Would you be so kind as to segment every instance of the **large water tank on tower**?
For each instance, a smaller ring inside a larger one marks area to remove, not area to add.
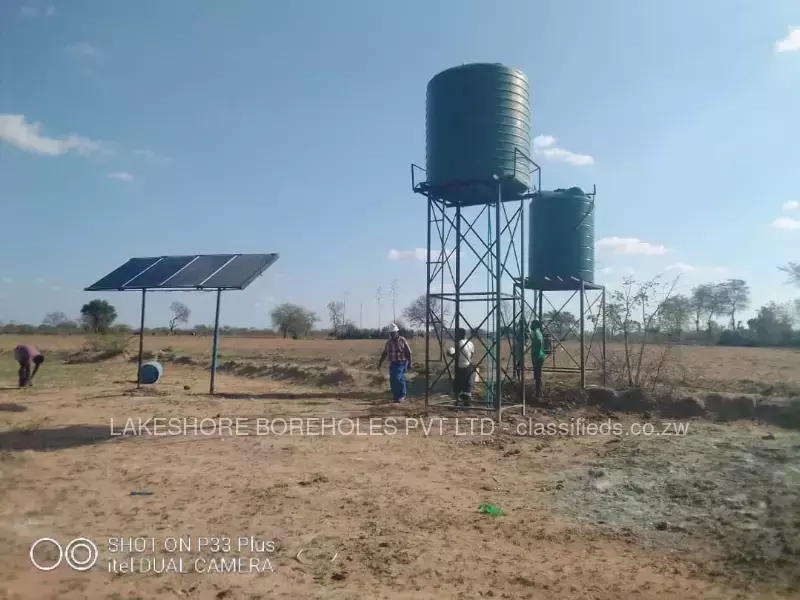
[[[530,203],[528,276],[534,287],[547,282],[547,277],[555,286],[564,283],[575,284],[574,278],[594,284],[594,197],[586,194],[581,188],[574,188],[536,192]]]
[[[529,161],[531,142],[530,92],[527,78],[522,72],[500,64],[474,63],[448,69],[432,77],[427,87],[426,120],[426,159],[427,183],[441,197],[451,201],[466,204],[492,203],[497,197],[497,186],[475,185],[452,185],[458,182],[492,182],[495,175],[502,180],[504,194],[512,197],[526,191],[530,183],[532,166]]]

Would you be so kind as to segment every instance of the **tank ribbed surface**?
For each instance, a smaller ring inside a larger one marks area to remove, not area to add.
[[[566,190],[545,191],[537,193],[531,200],[529,215],[529,236],[528,277],[534,284],[544,282],[546,277],[557,284],[559,277],[568,282],[573,276],[588,283],[594,283],[595,268],[594,245],[594,206],[593,197],[586,195],[579,187]]]
[[[432,78],[427,87],[426,120],[426,159],[427,183],[438,190],[455,182],[472,181],[492,181],[494,175],[504,179],[504,194],[520,194],[529,187],[531,166],[525,157],[530,157],[531,137],[530,92],[528,80],[522,72],[499,64],[475,63],[447,69]],[[452,187],[440,196],[453,201],[475,203],[490,202],[496,198],[496,192],[486,186],[473,186],[468,189]]]

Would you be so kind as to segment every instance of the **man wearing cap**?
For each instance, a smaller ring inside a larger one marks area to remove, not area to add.
[[[13,354],[14,358],[20,365],[19,374],[19,387],[23,387],[32,385],[32,381],[40,366],[44,361],[44,356],[34,347],[30,345],[17,345],[14,350]],[[31,363],[35,365],[32,373],[31,371]]]
[[[388,356],[390,371],[390,385],[393,396],[393,402],[398,403],[405,401],[406,393],[406,381],[405,374],[411,367],[412,356],[410,347],[406,339],[399,334],[399,329],[396,324],[392,323],[388,328],[389,336],[378,363],[378,369],[380,370],[384,361]]]

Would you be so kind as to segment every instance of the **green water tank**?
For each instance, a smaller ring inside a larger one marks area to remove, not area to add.
[[[459,182],[493,182],[495,175],[501,179],[505,194],[511,196],[525,192],[529,186],[531,165],[526,158],[530,156],[531,138],[530,97],[528,79],[522,72],[500,64],[476,63],[447,69],[432,78],[427,87],[426,120],[426,159],[427,183],[432,189],[440,191],[439,196],[452,201],[467,204],[491,203],[497,196],[497,186],[475,185],[453,185]]]
[[[585,194],[582,189],[574,187],[566,190],[544,191],[536,193],[530,203],[529,226],[528,277],[535,289],[543,289],[536,284],[545,284],[548,277],[553,285],[560,285],[559,276],[564,283],[575,284],[573,277],[594,284],[594,197]]]

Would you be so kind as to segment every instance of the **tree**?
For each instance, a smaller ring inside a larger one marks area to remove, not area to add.
[[[677,335],[679,338],[684,329],[691,319],[693,308],[691,299],[685,295],[677,294],[665,300],[662,305],[658,321],[660,327],[668,333]]]
[[[95,333],[103,333],[108,330],[117,318],[117,312],[114,306],[105,300],[95,299],[83,305],[81,309],[81,316],[83,323]]]
[[[696,331],[700,332],[700,323],[702,319],[705,324],[709,339],[712,334],[714,326],[714,317],[720,314],[727,314],[726,309],[729,305],[728,292],[728,288],[726,284],[722,284],[709,283],[699,285],[692,290],[692,303],[695,320]],[[749,288],[747,292],[749,295]]]
[[[778,269],[786,273],[789,277],[789,282],[794,284],[800,286],[800,263],[795,263],[791,262],[784,266]]]
[[[736,330],[736,314],[738,310],[746,310],[750,305],[750,289],[748,285],[744,280],[738,279],[730,279],[726,282],[718,285],[718,296],[721,311],[725,311],[730,318],[730,330]]]
[[[47,314],[44,318],[42,322],[43,325],[53,327],[64,327],[72,324],[72,322],[66,314],[62,312],[52,312]]]
[[[677,282],[677,278],[669,285],[662,284],[659,277],[640,283],[627,276],[623,281],[622,289],[611,293],[612,304],[617,307],[614,313],[617,328],[622,331],[624,346],[622,376],[629,387],[638,387],[645,384],[649,374],[642,369],[648,332],[653,331],[653,325],[659,317],[665,302],[669,302]],[[667,347],[658,359],[653,372],[649,373],[653,386],[657,383],[659,374],[667,355]],[[642,334],[638,350],[632,345],[631,333],[641,329]]]
[[[336,301],[332,300],[328,302],[327,306],[329,314],[329,318],[333,329],[334,336],[339,336],[345,327],[345,320],[344,315],[345,305],[343,301]]]
[[[701,330],[700,324],[704,319],[711,309],[714,302],[714,284],[702,284],[693,288],[691,297],[692,305],[692,309],[694,317],[695,329],[698,334]]]
[[[781,305],[774,302],[770,302],[759,309],[755,318],[748,320],[748,326],[755,335],[758,341],[771,344],[791,341],[792,336],[793,314],[793,306],[789,303]]]
[[[284,303],[275,307],[270,314],[273,326],[286,338],[290,334],[294,337],[306,336],[319,319],[314,313],[294,304],[288,303]]]
[[[403,312],[403,316],[409,324],[417,329],[424,329],[429,308],[432,314],[430,324],[435,331],[444,326],[447,322],[450,315],[450,309],[438,298],[431,298],[429,306],[427,295],[422,294],[411,303]]]
[[[169,306],[174,316],[169,321],[168,327],[170,336],[173,333],[178,323],[182,323],[184,324],[188,323],[191,313],[190,309],[183,303],[176,301]]]
[[[564,340],[571,332],[575,330],[578,324],[578,318],[569,311],[558,311],[552,310],[543,314],[543,326],[550,330],[557,335],[559,339]]]

